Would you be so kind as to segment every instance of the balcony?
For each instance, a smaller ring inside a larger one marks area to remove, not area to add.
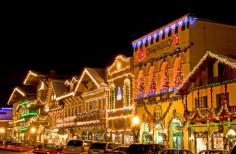
[[[229,112],[232,113],[236,113],[236,106],[230,106],[229,108]]]
[[[105,117],[105,110],[93,110],[95,111],[86,112],[78,114],[77,117],[76,121],[86,121],[95,120],[104,119]]]

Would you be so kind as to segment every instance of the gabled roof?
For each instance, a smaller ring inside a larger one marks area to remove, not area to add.
[[[81,75],[78,80],[74,79],[77,81],[78,81],[74,90],[75,91],[70,92],[66,94],[56,98],[56,100],[58,100],[68,97],[73,96],[75,95],[78,88],[81,82],[85,75],[87,75],[94,83],[97,87],[98,88],[102,86],[106,85],[105,80],[105,69],[95,68],[90,68],[86,67],[83,71]],[[68,80],[67,82],[69,82]]]
[[[32,82],[36,82],[36,81],[39,76],[43,76],[42,75],[33,71],[29,70],[26,77],[23,82],[24,85],[31,85]]]
[[[85,68],[81,76],[78,81],[78,82],[74,91],[75,94],[81,82],[85,75],[88,75],[89,77],[99,89],[100,86],[106,85],[105,82],[105,69],[95,68]]]
[[[227,56],[217,53],[211,51],[207,51],[203,57],[202,57],[198,63],[188,75],[181,85],[180,85],[175,93],[176,94],[180,94],[184,89],[184,87],[188,86],[189,83],[190,85],[190,80],[199,70],[200,72],[200,67],[204,65],[207,61],[207,60],[212,59],[218,60],[220,62],[226,65],[227,65],[232,68],[236,69],[236,59],[233,59]]]
[[[36,88],[32,86],[28,86],[22,85],[24,86],[18,86],[14,88],[13,92],[12,92],[8,101],[8,104],[14,103],[14,99],[18,98],[22,98],[21,97],[23,98],[26,97],[35,96],[37,91],[36,92]]]
[[[63,95],[66,89],[65,84],[64,86],[65,81],[63,80],[59,80],[53,79],[52,81],[53,87],[57,98],[58,97],[59,97]]]
[[[108,75],[110,75],[114,73],[114,74],[130,68],[131,62],[132,57],[126,57],[123,55],[118,55],[115,59],[113,63],[109,66],[107,67],[107,71]]]

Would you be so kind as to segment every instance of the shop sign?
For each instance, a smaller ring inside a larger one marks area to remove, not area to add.
[[[151,47],[147,48],[147,55],[148,55],[155,52],[163,49],[167,47],[172,47],[170,46],[176,47],[177,44],[178,46],[179,40],[178,34],[177,36],[176,34],[171,37],[173,38],[170,38],[167,40],[155,45]]]

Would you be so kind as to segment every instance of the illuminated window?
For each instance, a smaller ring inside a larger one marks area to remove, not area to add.
[[[109,102],[109,108],[111,109],[115,109],[115,86],[113,83],[110,88]]]
[[[170,92],[169,91],[169,71],[167,61],[163,62],[163,63],[161,67],[161,91],[159,92],[164,93]]]
[[[123,92],[123,107],[130,106],[131,99],[130,96],[130,80],[129,79],[125,79],[124,81]]]
[[[154,66],[150,67],[149,72],[148,76],[149,74],[149,87],[148,96],[152,96],[156,94],[156,72],[154,67],[152,67]]]
[[[120,87],[117,87],[117,100],[121,100],[122,98],[122,92]]]
[[[177,87],[183,82],[183,62],[181,57],[177,57],[175,60],[173,67],[174,77],[174,86]]]
[[[142,70],[139,72],[138,79],[138,85],[137,90],[138,88],[138,96],[136,97],[140,98],[144,97],[145,86],[144,88],[145,84],[144,86],[144,79],[145,79],[143,71]]]

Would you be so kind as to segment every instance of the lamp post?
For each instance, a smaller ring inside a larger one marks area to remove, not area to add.
[[[139,124],[139,120],[138,116],[134,116],[132,122],[132,126],[131,130],[132,130],[134,138],[134,143],[139,143],[139,138],[138,140],[139,136],[139,133],[140,129]]]

